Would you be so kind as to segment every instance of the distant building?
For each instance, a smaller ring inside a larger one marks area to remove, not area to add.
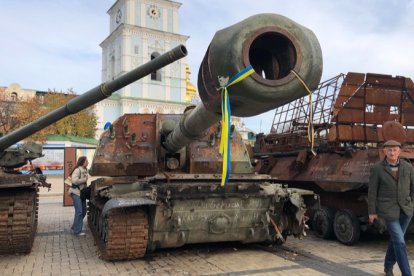
[[[102,49],[102,81],[105,82],[113,79],[153,59],[180,44],[185,44],[189,37],[179,34],[178,23],[178,10],[182,4],[174,1],[160,0],[153,1],[149,0],[117,0],[109,9],[107,13],[110,17],[110,34],[100,45]],[[98,129],[97,138],[102,133],[104,125],[108,122],[112,122],[125,113],[163,113],[180,114],[190,102],[196,93],[196,89],[189,81],[189,69],[185,57],[116,92],[109,98],[96,105],[96,112],[98,119]]]
[[[21,99],[21,100],[25,100],[30,99],[34,97],[38,97],[43,103],[44,96],[49,92],[45,91],[42,91],[31,89],[22,88],[18,83],[13,83],[9,85],[4,87],[0,87],[0,89],[4,90],[6,99],[7,100],[16,102]]]
[[[253,146],[255,142],[256,138],[256,134],[250,129],[246,127],[244,123],[240,117],[232,117],[232,123],[240,134],[244,142],[249,145]]]

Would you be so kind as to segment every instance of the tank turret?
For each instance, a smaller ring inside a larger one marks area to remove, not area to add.
[[[290,71],[294,70],[299,74],[310,89],[316,88],[322,75],[322,55],[319,43],[312,31],[283,16],[274,14],[260,14],[248,18],[241,22],[217,32],[210,43],[199,70],[198,85],[201,102],[194,108],[189,108],[184,116],[178,115],[151,114],[141,115],[126,114],[114,122],[110,129],[102,135],[91,169],[92,175],[111,176],[133,175],[150,176],[162,171],[179,172],[219,173],[222,159],[214,146],[207,147],[199,144],[211,144],[220,141],[220,125],[213,127],[221,118],[221,81],[228,80],[251,64],[255,72],[249,77],[228,88],[232,115],[243,117],[257,115],[301,97],[307,93],[303,85]],[[231,142],[233,149],[232,172],[253,172],[245,147],[235,133]],[[188,149],[184,148],[188,144]]]

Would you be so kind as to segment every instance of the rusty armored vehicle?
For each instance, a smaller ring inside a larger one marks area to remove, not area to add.
[[[376,162],[384,158],[382,143],[391,138],[405,144],[401,154],[402,158],[414,159],[414,92],[414,84],[410,78],[368,73],[352,73],[341,74],[320,84],[313,93],[312,106],[307,96],[277,109],[270,134],[258,136],[254,148],[254,157],[256,161],[256,172],[267,173],[290,186],[311,189],[320,195],[321,209],[309,210],[315,234],[323,238],[336,237],[342,244],[352,245],[359,240],[361,231],[375,231],[382,230],[380,225],[369,225],[367,215],[367,194],[370,169]],[[314,144],[315,156],[310,149],[312,140]],[[311,121],[309,109],[313,111]],[[312,128],[315,135],[310,135]]]
[[[38,187],[51,187],[46,181],[46,177],[39,168],[33,170],[28,173],[23,173],[17,170],[32,160],[43,156],[41,145],[32,143],[28,144],[13,145],[42,129],[69,115],[76,113],[108,97],[114,92],[127,85],[185,56],[187,52],[184,46],[179,46],[174,49],[155,59],[112,81],[104,83],[73,99],[63,106],[52,112],[23,127],[0,138],[0,254],[30,253],[32,247],[37,226],[38,200]]]
[[[244,117],[259,114],[301,97],[307,93],[301,82],[290,72],[294,69],[312,89],[316,88],[320,80],[322,69],[322,57],[319,43],[311,31],[283,16],[272,14],[258,14],[217,32],[209,46],[199,70],[198,85],[201,101],[197,106],[188,108],[183,114],[125,114],[114,122],[101,136],[90,170],[91,175],[100,177],[92,182],[88,216],[88,221],[103,258],[109,260],[123,260],[143,257],[148,252],[161,248],[179,247],[185,244],[237,241],[245,243],[267,242],[272,243],[282,242],[287,235],[301,237],[306,233],[304,197],[314,198],[314,193],[303,189],[289,189],[267,175],[255,173],[245,146],[238,132],[232,127],[230,135],[231,169],[229,180],[225,185],[221,185],[223,157],[219,153],[222,125],[220,121],[222,112],[221,102],[223,87],[230,78],[251,65],[256,72],[228,88],[232,115]]]

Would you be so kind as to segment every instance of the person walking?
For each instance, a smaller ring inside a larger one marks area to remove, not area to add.
[[[71,196],[75,210],[74,219],[71,229],[71,233],[77,236],[82,236],[86,234],[82,230],[83,224],[83,220],[86,214],[87,209],[86,206],[86,199],[81,199],[80,195],[82,190],[87,187],[88,174],[87,170],[88,162],[87,158],[84,156],[78,157],[78,159],[75,167],[71,174],[72,183],[72,187],[69,189],[69,193]]]
[[[409,263],[404,236],[413,215],[414,207],[414,170],[411,164],[405,160],[400,158],[401,144],[394,140],[384,142],[383,149],[385,156],[384,160],[377,162],[371,170],[368,192],[368,208],[369,222],[372,223],[380,218],[384,220],[390,237],[389,240],[384,262],[384,271],[387,276],[393,275],[393,265],[397,263],[403,276],[407,276],[412,275]]]

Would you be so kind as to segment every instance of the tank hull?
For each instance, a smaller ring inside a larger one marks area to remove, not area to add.
[[[133,181],[129,178],[112,178],[98,179],[93,183],[92,196],[89,207],[88,222],[101,249],[101,255],[108,260],[121,260],[139,258],[156,249],[178,247],[188,244],[235,241],[246,243],[268,242],[269,244],[282,242],[277,232],[283,236],[292,235],[300,237],[305,233],[305,206],[303,197],[308,197],[315,201],[313,192],[299,189],[289,190],[274,182],[267,176],[261,179],[254,175],[246,176],[242,179],[234,179],[224,188],[218,185],[217,175],[176,175],[171,178],[158,177]],[[112,240],[107,238],[108,234],[124,246],[114,253],[111,247]],[[129,221],[124,225],[112,221],[116,219]],[[124,235],[132,231],[132,227],[136,233],[135,235]]]

